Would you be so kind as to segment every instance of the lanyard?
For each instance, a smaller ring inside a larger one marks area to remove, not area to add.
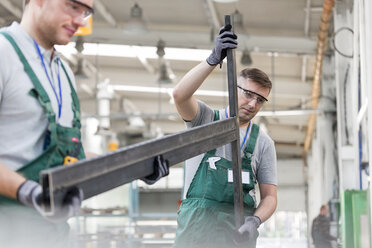
[[[56,98],[58,105],[58,118],[62,117],[61,116],[62,102],[62,91],[61,86],[60,73],[59,64],[60,62],[58,56],[57,59],[57,73],[59,92],[59,98],[58,96],[55,88],[48,73],[45,65],[43,56],[40,50],[39,46],[35,40],[34,41],[34,42],[40,58],[42,62],[42,64],[44,68],[45,73],[52,88]]]
[[[246,132],[245,136],[243,140],[243,144],[242,142],[240,149],[241,151],[246,141],[249,130],[250,130],[251,122],[249,122],[249,124],[246,130]],[[227,113],[227,108],[225,108],[225,114],[226,118],[228,118]]]
[[[247,137],[251,124],[251,122],[249,122],[249,124],[247,128],[245,136],[242,144],[240,148],[241,151],[246,141]]]

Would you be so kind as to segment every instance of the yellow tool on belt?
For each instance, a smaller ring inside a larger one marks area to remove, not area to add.
[[[66,156],[64,159],[64,165],[72,164],[78,161],[78,158],[70,156]]]
[[[72,140],[77,143],[75,151],[71,152],[71,153],[64,157],[64,161],[63,165],[69,165],[74,163],[78,161],[79,160],[78,157],[80,152],[81,146],[82,146],[80,142],[77,138],[73,137],[73,139]]]

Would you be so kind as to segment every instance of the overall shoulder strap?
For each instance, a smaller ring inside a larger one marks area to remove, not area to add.
[[[61,60],[61,65],[64,71],[69,83],[71,91],[72,104],[72,108],[74,115],[73,125],[78,128],[81,128],[80,115],[80,105],[79,100],[77,96],[77,94],[72,84],[72,82],[62,61]]]
[[[255,124],[253,124],[251,133],[249,137],[249,142],[245,150],[247,152],[250,154],[253,154],[257,140],[259,132],[259,126]]]
[[[212,121],[218,121],[220,119],[219,116],[219,111],[218,110],[214,110],[214,120]]]
[[[36,97],[46,112],[46,113],[49,123],[54,123],[55,121],[55,114],[52,107],[50,100],[47,94],[41,84],[39,80],[34,72],[28,62],[21,50],[13,38],[9,33],[5,32],[0,32],[10,43],[13,47],[17,54],[24,67],[24,70],[29,77],[30,79],[33,83],[35,88],[30,91],[30,95]]]

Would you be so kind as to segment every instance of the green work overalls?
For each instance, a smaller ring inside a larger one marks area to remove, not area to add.
[[[246,245],[240,246],[235,245],[233,240],[235,228],[234,209],[234,195],[233,182],[228,182],[228,174],[232,175],[232,162],[221,157],[215,162],[215,166],[210,165],[209,158],[216,157],[214,149],[205,154],[192,181],[187,193],[186,198],[182,201],[178,215],[178,226],[175,243],[175,247],[204,247],[246,247]],[[244,212],[245,216],[253,215],[255,208],[255,202],[253,198],[249,193],[253,193],[255,185],[252,171],[251,162],[252,156],[258,135],[259,129],[257,125],[253,124],[247,147],[245,148],[242,160],[242,171],[249,174],[249,183],[243,183],[243,190]],[[215,111],[214,121],[219,120],[219,116],[218,111]]]
[[[44,111],[48,120],[48,132],[46,136],[44,152],[17,171],[29,180],[39,181],[39,171],[53,167],[64,164],[64,157],[74,154],[79,159],[85,158],[84,151],[81,144],[81,135],[80,130],[81,126],[80,119],[80,107],[78,98],[67,72],[63,64],[61,64],[69,83],[71,90],[72,104],[72,108],[74,115],[72,127],[65,127],[56,123],[56,117],[49,98],[37,77],[20,49],[12,37],[8,33],[0,32],[12,45],[19,57],[24,67],[24,69],[35,86],[29,93],[38,100]],[[13,200],[2,197],[0,199],[0,205],[5,201],[10,202]]]
[[[63,164],[65,156],[72,155],[80,159],[85,158],[84,151],[81,145],[80,120],[80,106],[77,96],[67,72],[62,63],[61,64],[64,72],[68,80],[71,90],[72,104],[72,108],[74,115],[72,128],[64,127],[56,123],[55,114],[48,96],[34,72],[16,43],[8,33],[0,32],[12,45],[19,57],[24,67],[24,69],[35,86],[29,93],[39,101],[46,115],[48,122],[47,134],[45,141],[44,152],[17,171],[26,178],[35,181],[39,181],[39,172],[44,169],[55,167]],[[17,201],[9,198],[0,196],[0,247],[17,248],[21,247],[56,248],[64,248],[69,247],[69,232],[70,228],[67,222],[53,223],[44,219],[35,209],[24,206]]]

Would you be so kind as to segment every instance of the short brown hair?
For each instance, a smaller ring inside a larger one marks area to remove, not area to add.
[[[266,73],[259,69],[255,68],[248,68],[244,69],[240,72],[239,77],[243,77],[245,79],[249,79],[257,83],[262,86],[262,87],[271,89],[272,87],[272,83]]]
[[[323,211],[327,209],[329,207],[327,205],[323,205],[320,207],[320,211]]]

